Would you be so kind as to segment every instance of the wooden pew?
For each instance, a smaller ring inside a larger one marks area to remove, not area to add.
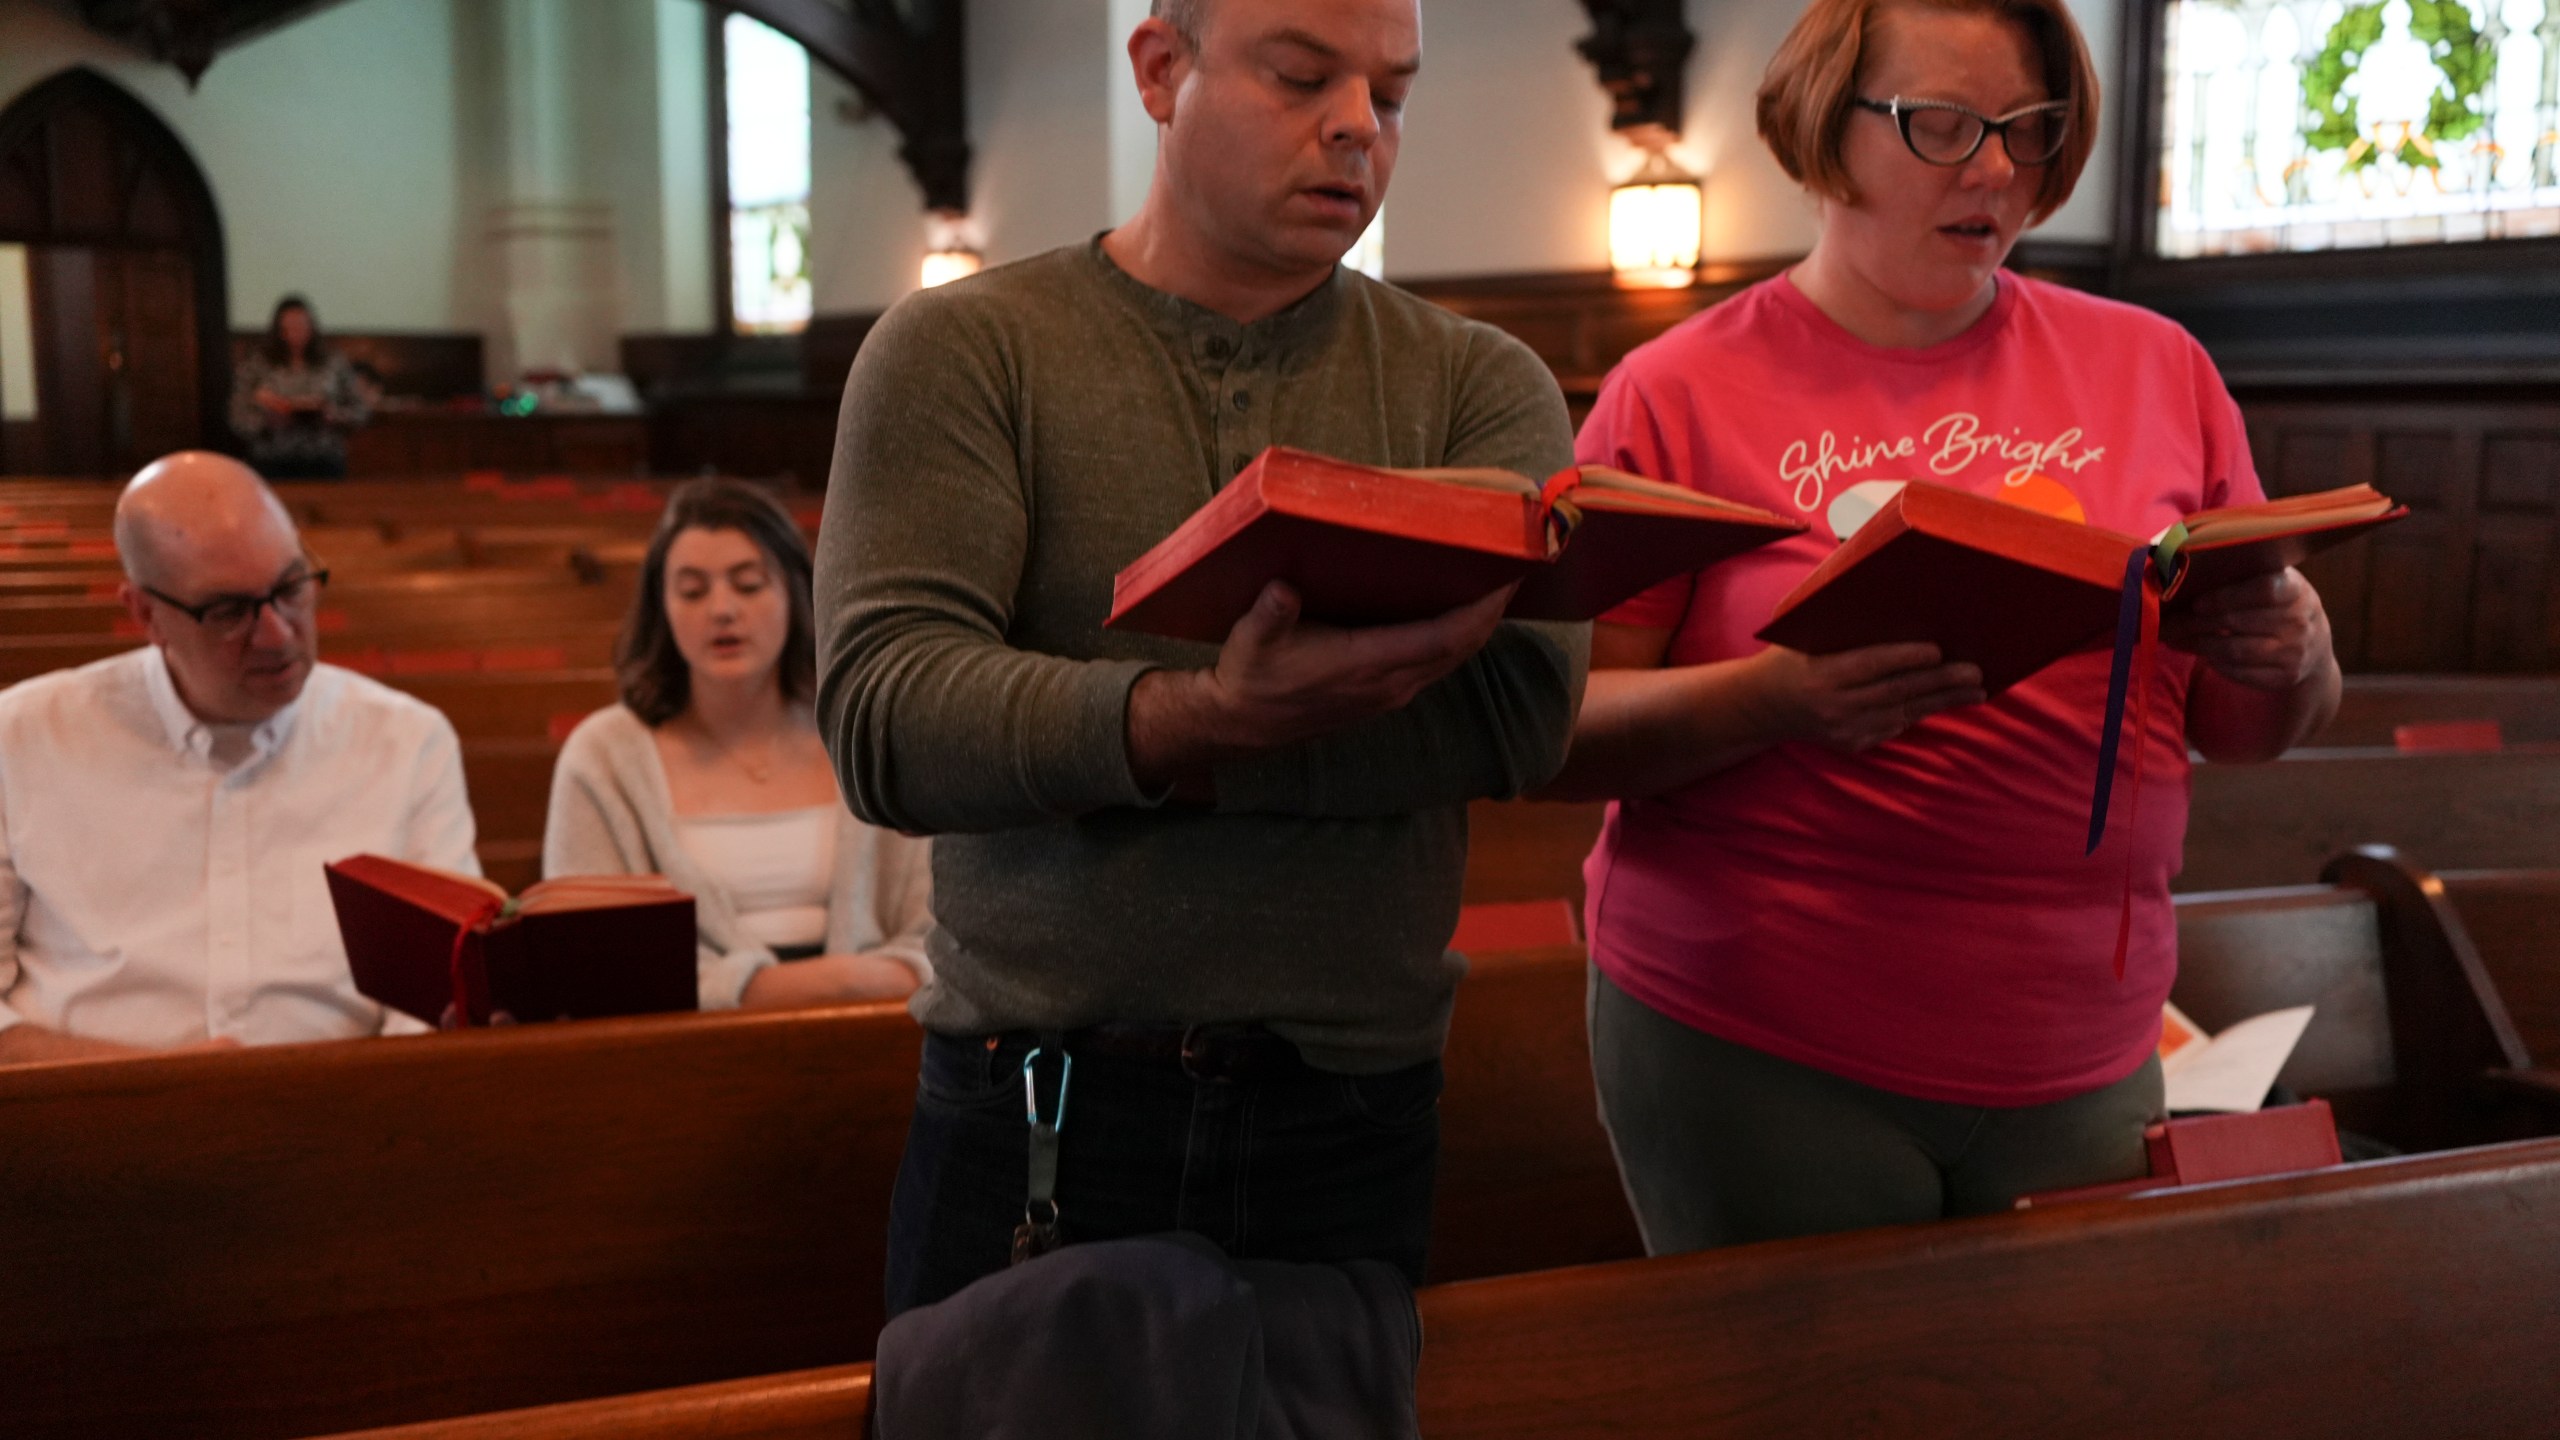
[[[2318,1006],[2313,1022],[2277,1080],[2298,1093],[2330,1100],[2341,1126],[2407,1150],[2437,1150],[2560,1130],[2560,1111],[2520,1110],[2487,1082],[2491,1073],[2524,1067],[2526,1058],[2496,987],[2478,962],[2433,877],[2383,846],[2339,856],[2323,872],[2324,885],[2180,897],[2180,968],[2171,999],[2211,1031],[2270,1010],[2307,1003]]]
[[[1419,1392],[1424,1433],[1436,1440],[1496,1440],[1619,1435],[1736,1436],[2051,1437],[2146,1440],[2165,1434],[2520,1439],[2550,1435],[2555,1392],[2549,1362],[2560,1328],[2560,1141],[2539,1141],[2124,1201],[1825,1237],[1438,1288],[1421,1297],[1426,1336]]]
[[[2553,1393],[2547,1359],[2560,1333],[2560,1141],[2537,1141],[2119,1201],[1798,1240],[1428,1288],[1419,1297],[1425,1335],[1417,1390],[1422,1432],[1434,1440],[1577,1440],[1608,1436],[1892,1436],[1899,1440],[2156,1440],[2156,1436],[2354,1436],[2380,1440],[2539,1440],[2550,1433]],[[362,1440],[590,1440],[799,1440],[859,1434],[870,1405],[868,1369],[842,1366],[755,1381],[377,1432]]]
[[[2389,844],[2439,868],[2545,868],[2560,864],[2560,745],[2512,747],[2501,753],[2398,754],[2387,750],[2310,750],[2263,765],[2196,765],[2184,869],[2176,883],[2181,890],[2206,891],[2301,882],[2331,856],[2362,843]]]
[[[2386,747],[2394,744],[2393,729],[2402,724],[2475,720],[2497,721],[2508,744],[2560,742],[2560,675],[2437,675],[2355,674],[2346,676],[2339,712],[2313,742],[2324,747]]]
[[[666,1387],[866,1358],[880,1319],[884,1210],[913,1095],[919,1032],[896,1006],[782,1014],[660,1017],[381,1041],[0,1069],[0,1386],[11,1440],[127,1434],[286,1437]]]
[[[1584,1018],[1588,969],[1581,946],[1474,956],[1459,991],[1444,1060],[1442,1143],[1428,1273],[1435,1283],[1638,1256],[1643,1247],[1599,1116]]]
[[[1581,866],[1596,842],[1605,814],[1606,804],[1577,802],[1477,801],[1469,809],[1469,849],[1463,899],[1470,904],[1570,898],[1579,908],[1584,892]]]
[[[2520,1042],[2537,1067],[2560,1068],[2560,869],[2448,871],[2436,878],[2510,1015]]]

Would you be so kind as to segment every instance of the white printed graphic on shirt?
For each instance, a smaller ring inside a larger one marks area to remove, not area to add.
[[[1811,439],[1789,442],[1778,459],[1779,478],[1792,487],[1794,504],[1805,513],[1821,511],[1830,483],[1893,460],[1916,461],[1937,477],[1954,477],[1987,459],[2011,462],[2001,478],[2008,487],[2023,486],[2052,468],[2078,473],[2105,457],[2105,447],[2087,444],[2084,429],[2073,425],[2046,439],[2032,438],[2019,426],[2004,432],[1986,431],[1980,417],[1970,412],[1951,412],[1915,434],[1874,442],[1854,435],[1844,442],[1830,429]]]

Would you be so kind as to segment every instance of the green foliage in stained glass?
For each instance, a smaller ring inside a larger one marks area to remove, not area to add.
[[[2302,69],[2303,139],[2307,150],[2347,151],[2342,170],[2352,172],[2370,168],[2387,154],[2414,168],[2439,169],[2432,145],[2468,138],[2484,128],[2483,99],[2495,75],[2497,56],[2482,38],[2463,0],[2409,0],[2411,38],[2424,45],[2444,81],[2429,97],[2426,121],[2391,153],[2365,139],[2357,99],[2345,89],[2370,49],[2382,40],[2385,28],[2383,0],[2348,5],[2331,28],[2321,51]]]

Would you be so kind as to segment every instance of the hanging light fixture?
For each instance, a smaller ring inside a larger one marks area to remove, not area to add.
[[[1659,147],[1648,147],[1644,162],[1634,175],[1613,189],[1610,210],[1610,244],[1612,268],[1620,284],[1640,288],[1682,288],[1694,283],[1701,254],[1703,227],[1703,187],[1699,178],[1680,169]]]
[[[938,210],[929,218],[927,228],[929,249],[921,265],[921,286],[931,288],[979,273],[984,264],[984,256],[969,241],[965,214]]]

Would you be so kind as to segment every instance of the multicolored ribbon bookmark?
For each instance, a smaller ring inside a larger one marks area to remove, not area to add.
[[[2131,831],[2138,820],[2145,741],[2145,720],[2150,673],[2154,666],[2162,591],[2153,568],[2151,550],[2145,546],[2129,554],[2120,593],[2119,616],[2084,855],[2094,855],[2104,837],[2123,735],[2128,691],[2133,695],[2133,774],[2127,821]],[[2119,921],[2112,964],[2116,979],[2123,979],[2129,946],[2134,851],[2129,841],[2120,902]]]

